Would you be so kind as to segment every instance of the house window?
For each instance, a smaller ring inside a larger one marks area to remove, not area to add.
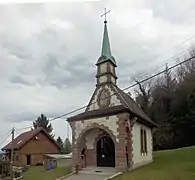
[[[141,145],[140,143],[141,149],[141,154],[143,154],[147,153],[147,133],[145,129],[141,128],[140,133],[140,141]]]

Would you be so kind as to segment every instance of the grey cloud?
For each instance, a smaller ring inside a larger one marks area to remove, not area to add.
[[[0,55],[3,53],[1,61],[1,69],[5,69],[1,78],[4,83],[0,84],[1,94],[3,96],[10,97],[3,100],[6,102],[10,98],[8,103],[1,103],[5,110],[5,115],[0,115],[0,121],[19,122],[28,121],[34,120],[43,111],[49,118],[77,108],[88,102],[95,87],[96,61],[100,55],[103,30],[103,23],[99,16],[105,6],[103,2],[97,3],[76,3],[34,4],[12,5],[0,6]],[[181,11],[172,2],[171,4],[167,2],[157,1],[151,5],[143,1],[142,10],[149,10],[153,12],[153,17],[149,18],[148,22],[142,23],[135,28],[129,27],[124,28],[117,24],[112,15],[109,16],[108,25],[112,52],[117,62],[118,67],[116,71],[119,78],[118,82],[121,87],[126,87],[132,83],[131,77],[137,75],[138,72],[143,72],[161,62],[155,60],[158,51],[163,51],[166,46],[171,47],[178,40],[194,33],[191,29],[194,27],[193,20],[193,16],[189,14],[194,12],[194,5]],[[108,5],[113,8],[113,15],[115,12],[120,19],[121,12],[125,13],[122,3],[118,4],[108,0]],[[141,31],[143,26],[152,24],[146,34],[142,35]],[[156,20],[166,29],[166,34],[155,24]],[[151,38],[149,35],[153,33],[153,29],[157,31],[156,36]],[[63,134],[66,128],[60,128],[57,132]],[[122,16],[121,21],[128,21],[129,17]],[[182,32],[178,35],[171,30],[178,30]],[[128,6],[128,11],[131,11],[131,5]],[[71,28],[67,27],[70,22]],[[11,59],[10,56],[16,56]],[[185,26],[181,23],[185,22]]]
[[[1,40],[0,42],[1,48],[2,48],[8,51],[9,54],[15,56],[19,59],[26,59],[30,58],[30,54],[26,48],[25,44],[27,43],[23,42],[20,42],[15,39],[15,40],[10,37],[2,37],[5,35],[0,35]],[[13,42],[16,41],[18,42]]]
[[[15,112],[17,113],[10,112],[10,114],[6,116],[6,120],[11,122],[15,122],[28,121],[33,121],[35,120],[37,115],[35,114],[31,111],[27,111],[25,112]]]
[[[88,83],[91,83],[92,81],[95,77],[93,70],[96,70],[94,69],[90,69],[88,68],[93,66],[85,63],[82,58],[78,57],[77,58],[71,61],[71,60],[68,62],[66,66],[63,66],[59,67],[58,65],[54,64],[47,64],[47,72],[46,81],[52,85],[54,85],[58,87],[58,88],[62,88],[64,86],[69,86],[73,88],[76,86]],[[56,62],[57,61],[52,61],[52,63]],[[92,78],[92,75],[94,75],[94,78]]]
[[[12,78],[11,76],[10,83],[16,84],[14,83],[18,84],[22,84],[28,86],[32,86],[36,84],[31,82],[27,80],[26,80],[20,76],[13,76]]]
[[[162,0],[164,1],[153,1],[153,10],[154,16],[160,17],[165,19],[175,24],[188,24],[194,22],[195,10],[195,1],[193,0],[186,0],[184,4],[184,1],[182,0],[172,1],[166,0]]]

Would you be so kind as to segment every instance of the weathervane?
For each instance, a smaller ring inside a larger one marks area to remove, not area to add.
[[[105,16],[105,20],[104,23],[107,23],[106,16],[110,11],[110,10],[107,11],[105,7],[105,13],[101,15],[101,17]]]

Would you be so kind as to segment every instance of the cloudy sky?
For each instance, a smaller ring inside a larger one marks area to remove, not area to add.
[[[80,107],[87,104],[95,87],[96,62],[100,54],[103,29],[103,20],[100,16],[104,11],[104,6],[111,10],[108,16],[108,27],[111,44],[112,52],[117,62],[117,74],[119,78],[118,83],[121,88],[129,86],[132,82],[133,77],[142,77],[143,73],[151,74],[155,70],[160,70],[160,68],[164,68],[165,62],[174,63],[174,58],[169,58],[187,51],[188,47],[192,45],[195,39],[195,1],[193,0],[127,0],[104,0],[106,1],[83,2],[68,2],[33,4],[7,4],[0,2],[0,144],[8,131],[14,126],[17,129],[31,125],[33,120],[42,113],[49,117],[54,117]],[[64,139],[67,135],[67,124],[64,118],[52,122],[56,136],[61,135]],[[16,131],[16,135],[22,132],[23,131]],[[9,139],[7,139],[1,146],[5,144]]]

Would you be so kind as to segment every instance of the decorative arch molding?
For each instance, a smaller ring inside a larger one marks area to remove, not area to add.
[[[76,141],[76,144],[79,145],[83,138],[87,133],[89,131],[93,129],[99,129],[106,132],[111,138],[116,145],[117,140],[116,142],[116,137],[113,133],[109,128],[109,127],[106,126],[102,124],[94,123],[88,126],[83,130],[82,131],[79,135],[79,136]]]

